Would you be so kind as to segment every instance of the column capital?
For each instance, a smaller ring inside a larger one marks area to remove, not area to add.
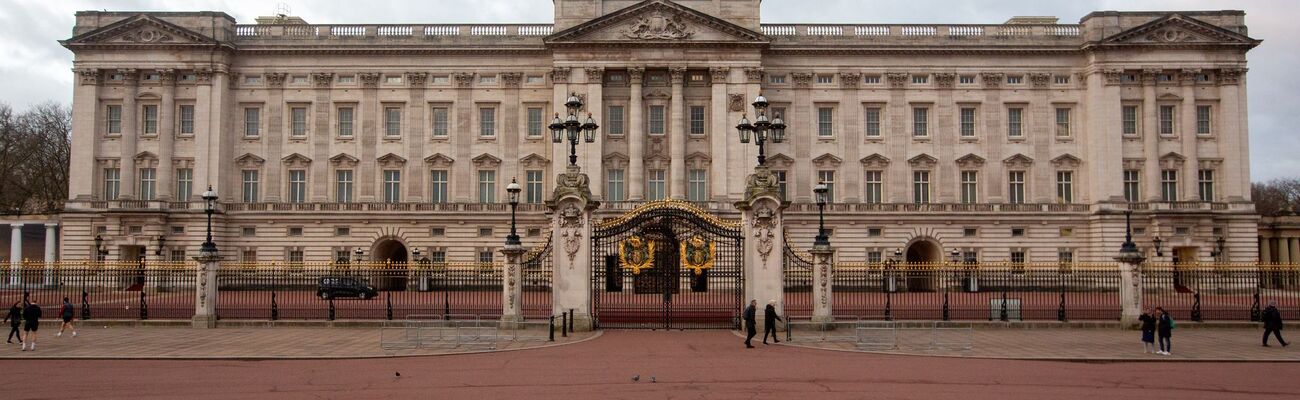
[[[267,87],[274,88],[283,89],[287,75],[286,73],[266,73],[265,76]]]
[[[95,85],[100,84],[101,73],[99,69],[85,68],[78,68],[73,71],[77,73],[80,85]]]
[[[726,67],[711,67],[709,70],[712,84],[726,84],[730,73],[730,68]]]
[[[456,88],[470,88],[473,83],[474,73],[468,72],[460,72],[454,73],[452,75]]]
[[[996,88],[1000,87],[1005,81],[1005,73],[981,73],[980,75],[983,81],[984,87],[989,88]],[[906,81],[906,77],[904,74],[903,80]],[[891,78],[891,80],[891,86],[893,83]]]
[[[670,67],[669,70],[671,82],[672,84],[677,85],[684,83],[685,78],[686,68],[684,67]]]
[[[645,69],[644,67],[629,67],[627,71],[629,75],[629,83],[637,85],[642,84],[644,75]]]
[[[795,72],[791,74],[791,78],[793,86],[802,88],[806,88],[811,87],[814,76],[814,74],[810,72]]]
[[[1123,78],[1124,73],[1123,69],[1114,68],[1112,69],[1105,69],[1100,72],[1103,76],[1105,84],[1108,85],[1117,85],[1121,83]]]
[[[571,67],[564,67],[558,66],[553,68],[550,74],[553,83],[560,84],[566,84],[568,83]]]
[[[1041,89],[1048,88],[1051,83],[1052,75],[1049,73],[1038,72],[1027,74],[1032,87],[1034,88]]]
[[[313,86],[317,88],[322,88],[326,89],[331,87],[333,83],[334,79],[334,74],[330,72],[317,72],[312,74]]]
[[[1140,74],[1141,76],[1141,80],[1143,85],[1154,85],[1156,82],[1156,75],[1162,72],[1161,68],[1155,67],[1148,67],[1142,69]]]
[[[379,83],[380,78],[380,74],[371,72],[372,73],[362,73],[358,74],[358,78],[363,88],[377,88]]]
[[[588,83],[603,83],[603,76],[605,71],[605,67],[595,66],[588,66],[583,69],[585,77]]]
[[[139,78],[139,70],[132,68],[125,68],[123,69],[118,69],[117,73],[121,74],[124,83],[130,86],[134,86],[138,84]]]
[[[1197,68],[1184,68],[1179,71],[1179,79],[1181,85],[1194,85],[1196,82],[1198,76],[1202,73],[1201,69]]]
[[[747,83],[754,84],[761,84],[763,79],[764,71],[763,67],[745,67],[744,70],[746,77]]]
[[[524,73],[518,72],[505,72],[500,74],[502,81],[503,85],[508,88],[517,88],[521,87],[523,80]],[[423,84],[421,82],[421,87]]]
[[[406,72],[405,75],[407,82],[410,87],[423,87],[427,84],[428,73],[424,72]]]
[[[862,74],[856,72],[840,73],[840,85],[844,88],[855,88],[859,87],[862,81]],[[936,74],[936,84],[940,83],[940,80],[938,76],[943,74]]]
[[[1239,84],[1241,77],[1245,75],[1248,70],[1247,68],[1235,67],[1230,68],[1223,68],[1218,70],[1218,81],[1220,85],[1235,85]]]

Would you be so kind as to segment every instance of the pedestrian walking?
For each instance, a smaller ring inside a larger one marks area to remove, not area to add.
[[[22,351],[27,351],[30,346],[31,351],[35,351],[37,332],[42,314],[42,310],[35,301],[30,301],[25,306],[22,313],[24,322],[24,334],[22,347]]]
[[[1264,324],[1263,347],[1269,347],[1268,341],[1270,333],[1274,335],[1279,343],[1284,347],[1289,345],[1280,334],[1283,328],[1283,321],[1275,300],[1270,300],[1261,317]]]
[[[752,338],[756,336],[756,300],[751,300],[750,304],[744,309],[743,316],[747,333],[747,336],[745,342],[746,348],[754,348],[751,343]]]
[[[60,338],[65,330],[71,330],[73,338],[77,336],[77,332],[73,323],[72,322],[75,312],[75,307],[70,302],[68,297],[63,297],[63,304],[60,311],[60,315],[62,322],[60,329],[60,331],[55,335]]]
[[[22,311],[21,302],[15,302],[8,311],[8,312],[4,320],[10,323],[11,329],[8,336],[7,343],[13,343],[14,336],[18,338],[20,344],[23,343],[22,334],[20,330],[22,321]]]
[[[777,333],[776,324],[777,321],[784,321],[777,315],[777,311],[775,307],[776,300],[770,300],[765,309],[765,325],[763,343],[768,345],[767,340],[769,332],[770,333],[775,343],[780,343]]]
[[[1156,353],[1167,356],[1171,355],[1171,341],[1172,331],[1176,325],[1174,320],[1170,314],[1161,307],[1156,307],[1157,315],[1157,333],[1160,350]]]
[[[1152,310],[1148,308],[1144,310],[1139,319],[1141,323],[1142,339],[1144,346],[1144,353],[1157,353],[1155,345],[1155,334],[1157,322],[1157,318],[1153,314]]]

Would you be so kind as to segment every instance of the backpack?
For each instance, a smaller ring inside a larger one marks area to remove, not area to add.
[[[66,303],[64,305],[61,313],[63,318],[70,318],[73,316],[74,312],[73,307]]]
[[[1172,329],[1176,328],[1176,324],[1175,320],[1171,317],[1168,317],[1169,325],[1169,327],[1172,331]]]

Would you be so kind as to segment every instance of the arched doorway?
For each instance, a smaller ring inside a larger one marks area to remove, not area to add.
[[[409,255],[406,246],[400,241],[396,239],[382,239],[376,243],[372,252],[372,261],[381,264],[372,274],[374,278],[374,286],[379,290],[401,291],[406,290],[408,274],[407,264]]]
[[[942,263],[942,251],[939,245],[933,240],[927,238],[915,240],[906,247],[904,261],[908,266],[906,283],[908,291],[936,291],[937,281],[936,276],[933,270],[936,264]]]

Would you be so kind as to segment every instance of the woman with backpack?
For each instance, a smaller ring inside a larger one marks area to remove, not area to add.
[[[1157,307],[1158,318],[1157,325],[1157,334],[1159,341],[1160,351],[1156,353],[1167,356],[1171,354],[1171,341],[1172,331],[1175,327],[1175,323],[1171,315],[1161,307]]]

